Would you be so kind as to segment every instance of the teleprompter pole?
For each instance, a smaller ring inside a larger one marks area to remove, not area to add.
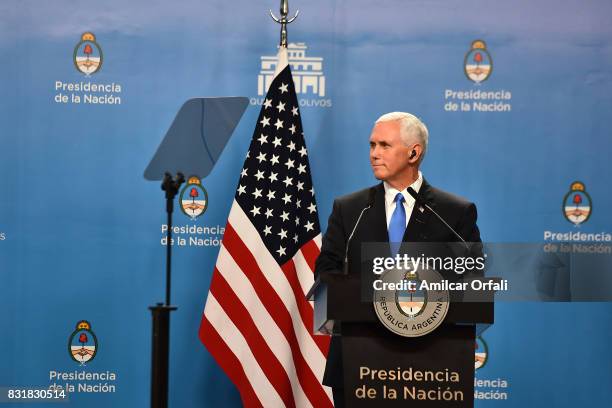
[[[161,185],[162,190],[165,191],[167,219],[166,250],[166,281],[165,304],[159,302],[154,306],[149,307],[152,313],[152,361],[151,365],[152,369],[151,380],[151,408],[167,408],[168,404],[169,355],[170,331],[170,312],[178,308],[170,305],[171,295],[171,272],[172,228],[172,216],[174,205],[174,199],[181,185],[184,181],[184,175],[180,173],[173,179],[170,173],[166,172]]]

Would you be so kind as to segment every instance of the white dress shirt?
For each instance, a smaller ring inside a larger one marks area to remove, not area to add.
[[[389,226],[392,215],[396,208],[395,197],[399,191],[391,186],[386,182],[383,182],[385,191],[385,207],[387,227]],[[406,214],[406,226],[408,225],[414,206],[415,202],[414,198],[408,193],[406,188],[400,192],[404,197],[404,201],[403,203]],[[411,187],[418,193],[421,187],[423,180],[422,174],[419,170],[417,180],[408,187]]]

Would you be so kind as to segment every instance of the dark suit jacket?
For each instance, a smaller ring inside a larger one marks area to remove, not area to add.
[[[350,274],[358,273],[361,266],[361,244],[365,242],[388,242],[383,182],[375,186],[336,199],[328,223],[328,228],[323,238],[321,252],[316,262],[315,273],[342,273],[347,240],[361,212],[368,204],[371,189],[374,189],[374,203],[370,209],[366,211],[350,243],[348,263]],[[477,215],[476,206],[462,198],[435,188],[424,180],[417,196],[436,211],[468,242],[481,242],[479,230],[476,224]],[[428,210],[421,211],[416,203],[403,238],[403,242],[458,242],[457,237]],[[323,383],[330,386],[341,386],[342,380],[341,344],[338,336],[332,336]]]

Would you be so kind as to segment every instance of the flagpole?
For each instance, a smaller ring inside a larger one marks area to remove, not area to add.
[[[280,37],[280,41],[279,46],[282,47],[287,48],[287,25],[293,22],[298,16],[300,10],[297,10],[294,16],[289,19],[288,18],[289,11],[288,0],[281,0],[280,5],[280,18],[276,17],[270,9],[269,11],[271,16],[273,20],[281,25]]]

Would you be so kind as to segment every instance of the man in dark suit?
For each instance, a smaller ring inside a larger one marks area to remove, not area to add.
[[[476,224],[477,212],[474,204],[454,195],[432,187],[423,177],[419,169],[427,150],[428,130],[418,118],[408,113],[394,112],[381,116],[376,122],[370,135],[370,163],[375,177],[383,183],[336,199],[328,223],[328,227],[323,239],[321,253],[317,260],[315,273],[342,273],[347,241],[362,211],[366,208],[348,248],[348,274],[358,274],[361,262],[361,244],[365,242],[390,242],[393,249],[393,243],[410,242],[458,242],[456,235],[427,209],[424,204],[431,206],[466,242],[480,242],[480,234]],[[335,327],[328,356],[323,384],[333,387],[335,407],[344,406],[341,346],[340,338],[341,328]],[[410,186],[418,193],[419,203],[406,191]]]

